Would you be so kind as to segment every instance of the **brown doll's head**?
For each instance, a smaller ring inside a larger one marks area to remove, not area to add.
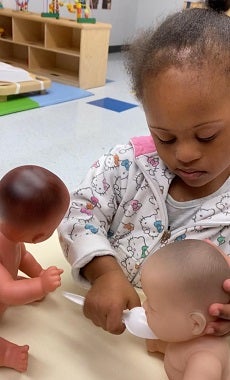
[[[35,165],[24,165],[16,168],[8,172],[0,181],[0,214],[1,232],[10,240],[17,242],[21,241],[34,243],[45,240],[52,234],[59,224],[65,213],[69,204],[69,193],[66,186],[58,176],[46,169]]]

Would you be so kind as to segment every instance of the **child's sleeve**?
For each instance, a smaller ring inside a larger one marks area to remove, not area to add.
[[[60,243],[65,256],[67,260],[72,266],[72,274],[75,280],[79,280],[86,285],[85,281],[79,274],[81,268],[91,261],[96,256],[110,255],[115,256],[116,254],[109,241],[110,228],[118,208],[123,195],[126,190],[129,176],[129,167],[131,164],[130,158],[133,157],[133,150],[130,144],[116,147],[102,157],[92,165],[86,177],[76,190],[71,195],[71,200],[69,208],[65,216],[58,229]]]

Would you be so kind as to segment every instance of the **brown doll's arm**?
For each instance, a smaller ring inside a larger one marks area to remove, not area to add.
[[[19,267],[19,270],[26,274],[27,275],[32,278],[39,277],[43,269],[42,267],[32,255],[31,253],[27,251],[24,243],[21,243],[21,259]]]
[[[1,280],[0,285],[0,303],[8,305],[20,305],[32,302],[40,299],[50,292],[54,291],[57,287],[61,285],[61,279],[60,275],[64,271],[55,267],[50,267],[42,272],[40,277],[25,279],[18,280],[14,280],[12,277],[2,264],[0,264],[0,276]]]

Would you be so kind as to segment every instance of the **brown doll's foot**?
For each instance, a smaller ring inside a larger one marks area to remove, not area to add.
[[[28,362],[28,353],[29,347],[28,345],[20,346],[17,345],[2,338],[0,338],[0,367],[5,367],[14,369],[20,372],[24,372],[27,370]]]

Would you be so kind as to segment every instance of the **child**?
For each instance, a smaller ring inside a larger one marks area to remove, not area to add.
[[[44,269],[26,249],[24,242],[31,243],[36,243],[41,242],[49,238],[57,227],[66,211],[69,204],[69,194],[65,185],[56,175],[41,167],[30,165],[16,168],[7,173],[0,181],[0,276],[1,280],[0,285],[0,313],[2,314],[9,305],[21,305],[39,300],[60,286],[61,282],[60,276],[63,271],[54,266]],[[0,337],[0,366],[9,367],[21,372],[27,370],[28,354],[29,345],[18,346]],[[18,269],[26,274],[30,278],[23,278],[18,276]]]
[[[140,270],[143,263],[150,253],[171,242],[187,239],[209,239],[222,248],[226,255],[230,254],[229,206],[230,194],[229,190],[230,182],[229,175],[230,153],[229,147],[230,135],[230,18],[221,12],[210,9],[187,9],[167,18],[157,30],[147,30],[136,39],[127,51],[127,67],[132,79],[133,90],[143,106],[151,136],[133,138],[128,144],[115,147],[93,164],[86,178],[73,193],[70,207],[59,229],[60,240],[65,256],[71,265],[74,279],[90,286],[84,306],[84,314],[98,326],[114,334],[121,334],[126,329],[122,321],[122,311],[140,305],[140,299],[134,287],[140,287]],[[210,307],[210,313],[226,316],[226,321],[211,323],[207,326],[207,331],[222,334],[230,332],[230,305],[215,304]],[[226,280],[224,287],[230,292],[230,280]]]
[[[226,337],[204,336],[205,325],[211,318],[208,312],[209,304],[216,302],[226,303],[230,301],[229,295],[225,293],[222,287],[224,280],[230,277],[230,269],[226,258],[214,246],[202,241],[189,239],[167,245],[148,258],[143,266],[141,276],[143,290],[146,296],[146,301],[142,304],[145,310],[148,323],[156,335],[165,342],[169,342],[166,346],[164,360],[165,369],[169,379],[178,380],[187,379],[230,380],[230,350]]]

